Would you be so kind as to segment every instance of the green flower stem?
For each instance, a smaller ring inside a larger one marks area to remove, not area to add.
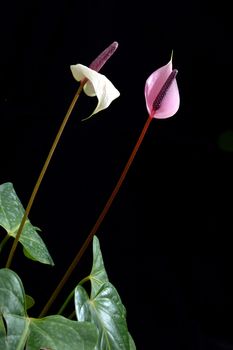
[[[6,235],[3,239],[0,244],[0,254],[3,249],[8,240],[9,240],[10,236],[11,235],[6,234]]]
[[[76,315],[76,311],[74,310],[68,317],[68,319],[72,320]]]
[[[75,292],[75,290],[74,288],[67,298],[57,313],[59,315],[61,315],[65,309],[67,305],[68,305],[70,301],[73,297]]]
[[[67,298],[64,303],[59,310],[57,314],[60,315],[61,315],[68,304],[73,297],[75,292],[75,289],[73,290],[72,291]],[[90,276],[88,276],[84,278],[79,282],[79,285],[83,285],[86,282],[90,280]]]
[[[60,292],[78,263],[92,240],[93,236],[94,236],[109,210],[113,201],[115,198],[124,180],[133,161],[138,150],[143,140],[147,130],[153,118],[149,116],[143,128],[134,148],[123,170],[117,183],[105,205],[96,222],[85,241],[74,259],[69,267],[66,271],[63,277],[40,314],[39,317],[44,317],[47,313],[49,309]]]
[[[18,230],[8,257],[7,263],[6,264],[6,268],[10,268],[15,251],[21,234],[25,223],[27,219],[29,214],[35,198],[47,169],[52,157],[58,143],[65,127],[69,119],[71,113],[74,107],[76,102],[79,97],[83,87],[85,81],[82,81],[69,107],[60,127],[52,145],[46,160],[44,164],[40,174],[35,185],[30,198],[20,225]]]

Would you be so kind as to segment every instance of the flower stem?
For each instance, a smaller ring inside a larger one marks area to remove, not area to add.
[[[11,235],[6,234],[6,235],[3,239],[0,244],[0,254],[3,249],[8,240],[9,240],[10,236]]]
[[[69,315],[68,319],[72,320],[75,316],[76,314],[75,310]]]
[[[72,298],[73,298],[75,291],[75,290],[74,288],[67,298],[57,313],[59,315],[61,315],[66,307],[69,303]],[[83,278],[79,283],[78,285],[82,285],[86,282],[90,280],[90,276],[86,276],[88,277]]]
[[[127,174],[129,169],[140,146],[143,140],[147,130],[153,118],[149,116],[143,128],[134,148],[123,170],[117,183],[98,218],[85,241],[69,267],[66,271],[63,277],[40,314],[39,317],[44,317],[47,313],[52,304],[58,295],[65,284],[86,250],[90,243],[93,237],[96,233],[99,227],[104,219],[110,208],[112,203],[116,196]]]
[[[61,315],[65,309],[67,305],[68,305],[70,301],[73,297],[75,292],[75,290],[74,288],[67,298],[57,313],[57,315]]]
[[[69,107],[60,127],[52,145],[46,160],[41,171],[33,190],[27,206],[25,211],[21,222],[15,238],[9,254],[8,259],[6,264],[6,268],[10,268],[15,251],[21,234],[25,223],[27,219],[29,214],[35,198],[47,169],[55,150],[58,143],[65,127],[69,119],[70,115],[81,92],[84,84],[86,82],[82,81]]]

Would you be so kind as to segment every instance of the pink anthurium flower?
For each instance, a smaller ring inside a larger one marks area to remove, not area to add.
[[[146,82],[145,87],[145,96],[147,109],[150,116],[152,118],[164,119],[172,116],[176,113],[179,108],[180,101],[178,88],[176,80],[177,70],[172,68],[172,57],[168,64],[158,69],[150,75]]]
[[[123,183],[140,146],[151,123],[154,118],[163,119],[170,117],[176,113],[179,107],[180,100],[179,93],[176,81],[177,70],[172,68],[172,58],[168,64],[158,69],[150,75],[145,84],[145,96],[147,109],[149,114],[133,149],[125,166],[122,171],[116,184],[106,203],[81,248],[74,259],[51,298],[40,315],[40,318],[44,316],[56,296],[69,277],[71,272],[75,269],[83,254],[92,240],[108,212],[113,202]],[[81,65],[71,66],[72,72],[76,80],[83,81],[88,83],[84,90],[89,96],[96,95],[99,101],[95,111],[92,113],[97,113],[98,111],[107,107],[114,98],[118,97],[119,94],[115,88],[109,84],[106,77],[101,76],[97,71],[93,70],[93,68],[98,70],[104,60],[110,56],[115,50],[118,44],[114,43],[96,59],[89,68]],[[106,84],[106,90],[109,89],[110,96],[108,97],[101,93],[101,89],[105,86]]]

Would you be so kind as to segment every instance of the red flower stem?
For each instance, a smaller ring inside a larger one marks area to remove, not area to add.
[[[40,317],[44,317],[47,313],[52,304],[69,278],[71,274],[77,265],[93,238],[109,210],[113,201],[115,198],[127,174],[130,167],[141,144],[143,140],[147,130],[153,118],[149,116],[143,128],[136,144],[123,170],[117,183],[105,205],[96,222],[90,232],[84,243],[64,275],[60,282],[56,288],[39,316]]]

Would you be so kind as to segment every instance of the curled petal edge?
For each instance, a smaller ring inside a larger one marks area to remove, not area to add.
[[[83,81],[85,78],[87,81],[84,86],[84,91],[87,95],[91,97],[96,96],[98,100],[97,106],[91,115],[83,120],[89,119],[91,117],[95,114],[107,108],[111,103],[115,99],[120,96],[120,93],[106,76],[103,75],[81,64],[78,64],[70,66],[73,76],[78,82]]]

